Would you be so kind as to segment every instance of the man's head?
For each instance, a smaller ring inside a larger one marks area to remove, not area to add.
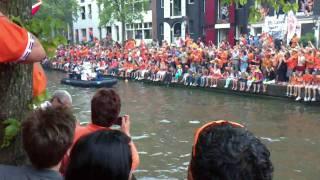
[[[119,95],[113,90],[111,89],[107,89],[103,88],[98,90],[94,96],[91,101],[91,117],[92,123],[99,126],[108,127],[112,126],[113,122],[118,118],[121,108],[121,103]]]
[[[44,110],[40,109],[33,112],[22,122],[22,135],[23,145],[26,152],[33,166],[39,169],[45,169],[53,167],[59,164],[64,155],[73,142],[74,133],[76,122],[76,120],[72,113],[68,109],[64,108],[51,108],[49,107]]]
[[[225,121],[216,121],[207,124],[200,128],[196,134],[195,137],[191,161],[189,167],[188,179],[198,180],[203,179],[244,180],[268,180],[272,179],[273,166],[270,160],[270,153],[264,144],[250,132],[245,129],[242,125],[236,123]]]
[[[55,107],[64,107],[71,108],[72,106],[72,98],[71,96],[67,91],[63,90],[56,90],[53,94],[51,101],[52,106]]]

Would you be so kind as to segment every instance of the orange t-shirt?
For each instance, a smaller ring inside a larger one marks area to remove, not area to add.
[[[262,62],[262,66],[265,68],[271,68],[272,66],[272,62],[270,58],[264,58]]]
[[[73,143],[71,147],[73,147],[76,143],[81,137],[85,136],[100,130],[111,130],[111,129],[106,127],[98,126],[94,124],[91,123],[86,126],[76,126],[75,134],[74,135],[74,139]],[[61,166],[59,171],[63,174],[64,174],[67,168],[69,161],[70,156],[66,153],[61,163]],[[132,164],[131,168],[132,170],[136,170],[138,168],[139,162],[139,156],[136,152],[135,154],[132,150]]]
[[[8,20],[5,16],[0,16],[0,63],[5,63],[12,62],[20,60],[24,60],[27,58],[31,51],[34,42],[32,37],[30,33],[29,33],[24,29]]]
[[[311,84],[313,80],[313,75],[309,74],[304,74],[303,77],[303,82],[305,82],[307,84]]]
[[[289,84],[293,85],[297,84],[297,77],[292,76],[290,79],[290,83]]]
[[[297,57],[295,56],[293,56],[289,58],[287,62],[288,69],[294,69],[297,65]]]
[[[301,76],[302,77],[298,77],[300,76],[296,77],[296,84],[299,85],[303,83],[303,77]]]
[[[305,57],[307,61],[306,62],[306,66],[309,70],[310,69],[314,68],[314,57],[312,55],[308,54],[306,54]]]
[[[315,57],[314,60],[314,68],[319,69],[320,69],[320,57]]]
[[[253,53],[249,53],[248,56],[248,61],[251,62],[254,60],[254,54]]]

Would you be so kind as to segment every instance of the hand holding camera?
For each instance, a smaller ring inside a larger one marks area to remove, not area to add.
[[[125,115],[125,116],[120,117],[116,120],[115,124],[120,126],[121,127],[121,131],[127,135],[127,136],[131,137],[130,132],[130,117],[129,115]]]

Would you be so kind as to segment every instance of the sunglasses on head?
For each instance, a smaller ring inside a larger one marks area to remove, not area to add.
[[[196,154],[196,147],[198,139],[200,134],[205,128],[209,127],[213,127],[225,125],[230,125],[234,127],[237,127],[244,128],[244,126],[238,123],[230,121],[223,120],[219,120],[217,121],[213,121],[208,123],[204,125],[198,129],[197,130],[195,134],[194,139],[192,155],[194,158]]]

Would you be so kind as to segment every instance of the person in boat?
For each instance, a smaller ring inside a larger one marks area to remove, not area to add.
[[[76,120],[71,111],[64,108],[51,108],[44,109],[39,109],[31,113],[22,123],[22,141],[23,147],[32,165],[27,165],[19,167],[4,165],[0,165],[0,179],[4,180],[45,180],[43,179],[52,180],[63,180],[63,178],[59,172],[60,162],[64,155],[71,146],[74,134],[76,124]]]
[[[82,68],[79,63],[75,63],[73,69],[69,75],[69,78],[72,79],[81,80],[81,76]]]
[[[77,125],[74,140],[74,144],[82,137],[84,136],[100,130],[111,130],[111,126],[115,125],[117,124],[121,126],[119,130],[129,137],[131,137],[130,130],[130,124],[131,122],[129,114],[122,117],[119,117],[120,112],[121,108],[121,102],[120,97],[114,90],[110,89],[102,88],[97,91],[93,97],[91,101],[91,122],[86,126],[81,127]],[[132,156],[132,164],[131,169],[136,170],[140,162],[140,161],[137,149],[131,138],[131,140],[130,145]],[[63,175],[65,173],[69,163],[69,153],[66,153],[64,158],[61,164],[62,164],[60,171]]]
[[[114,180],[130,180],[131,178],[132,160],[131,147],[130,143],[131,139],[124,133],[120,131],[116,130],[102,130],[90,134],[80,138],[73,148],[70,154],[70,162],[65,175],[65,180],[88,179],[86,180],[92,179],[103,180],[101,179]]]
[[[270,153],[265,145],[242,125],[231,121],[220,120],[210,122],[204,125],[197,130],[194,137],[194,141],[192,149],[191,159],[188,170],[188,180],[220,179],[227,180],[271,180],[273,175],[273,166],[270,157]]]

